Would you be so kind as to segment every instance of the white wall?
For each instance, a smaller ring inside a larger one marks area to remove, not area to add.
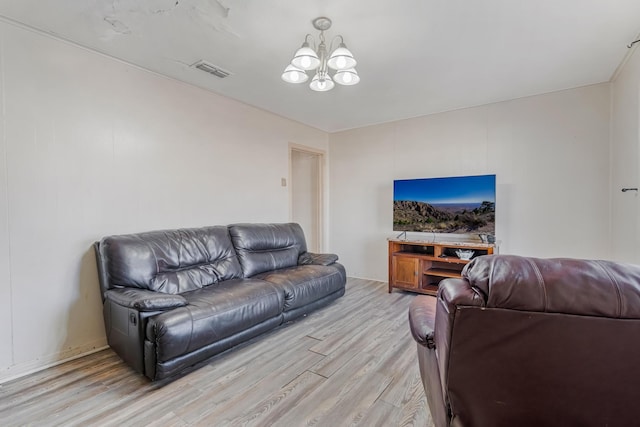
[[[185,85],[47,36],[0,21],[0,66],[2,111],[0,127],[0,381],[106,344],[104,333],[92,242],[106,235],[157,229],[222,224],[245,221],[282,222],[289,220],[288,189],[280,186],[280,178],[288,176],[288,143],[297,143],[326,151],[328,134],[191,86]]]
[[[497,177],[496,237],[502,241],[500,253],[547,257],[609,258],[610,207],[609,182],[609,83],[586,87],[336,133],[329,136],[331,188],[330,186],[331,250],[339,254],[350,276],[387,280],[387,238],[396,235],[392,231],[392,184],[394,179],[468,175],[496,173]]]
[[[619,260],[636,263],[640,263],[640,218],[638,214],[640,199],[638,192],[631,191],[624,193],[620,192],[623,187],[640,187],[638,168],[640,157],[638,147],[640,143],[640,52],[635,46],[633,53],[621,69],[612,84],[611,164],[612,224],[612,242],[613,256]]]

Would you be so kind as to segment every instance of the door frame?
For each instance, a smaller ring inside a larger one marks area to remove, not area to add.
[[[324,240],[325,232],[325,177],[326,151],[319,149],[290,142],[288,151],[289,157],[289,183],[288,187],[289,199],[289,219],[293,222],[293,152],[295,151],[318,156],[318,190],[317,229],[318,249],[321,253],[325,246]]]

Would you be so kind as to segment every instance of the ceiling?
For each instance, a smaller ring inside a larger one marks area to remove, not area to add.
[[[32,0],[1,0],[0,15],[7,18],[156,72],[195,85],[328,132],[337,131],[608,81],[627,53],[627,45],[636,38],[640,29],[640,0],[407,0],[386,1],[372,0],[76,0],[52,1]],[[361,83],[355,86],[338,86],[329,92],[317,93],[310,90],[308,84],[294,85],[283,82],[279,77],[306,34],[319,35],[310,22],[318,16],[328,16],[334,23],[327,32],[327,40],[340,33],[357,60]],[[204,60],[231,72],[231,77],[219,79],[190,66],[200,60]]]

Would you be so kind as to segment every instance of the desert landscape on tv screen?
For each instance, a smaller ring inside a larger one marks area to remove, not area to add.
[[[394,181],[393,222],[394,231],[448,233],[464,233],[495,234],[495,175],[399,180]]]

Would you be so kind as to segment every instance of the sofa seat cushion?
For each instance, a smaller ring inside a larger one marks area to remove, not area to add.
[[[156,343],[157,361],[166,361],[191,352],[252,327],[262,322],[281,315],[284,305],[283,292],[272,284],[261,280],[249,279],[233,279],[218,284],[182,294],[189,305],[159,314],[149,319],[146,330],[146,339]]]
[[[291,267],[264,273],[262,273],[254,277],[272,283],[280,288],[284,291],[284,311],[291,310],[306,305],[335,292],[343,288],[345,283],[343,276],[338,264],[330,266],[316,265],[307,265]]]

